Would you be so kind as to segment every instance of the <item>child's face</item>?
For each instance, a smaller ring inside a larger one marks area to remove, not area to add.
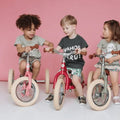
[[[76,29],[76,25],[71,25],[68,23],[64,24],[62,27],[63,31],[66,35],[70,37],[71,36],[73,35]]]
[[[29,40],[30,40],[35,36],[36,30],[34,24],[32,24],[31,28],[27,28],[23,30],[22,30],[26,39]]]
[[[106,39],[111,39],[111,37],[112,33],[111,33],[110,29],[109,29],[107,24],[106,23],[103,27],[103,37]]]

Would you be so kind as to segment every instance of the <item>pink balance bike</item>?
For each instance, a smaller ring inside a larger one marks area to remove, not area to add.
[[[30,68],[29,61],[30,53],[25,53],[27,58],[26,72],[24,77],[21,77],[15,80],[14,79],[14,71],[12,69],[9,71],[8,80],[8,86],[10,90],[12,98],[15,103],[20,106],[28,106],[32,105],[36,102],[39,95],[39,88],[37,83],[33,80],[30,72]]]
[[[66,93],[66,90],[70,90],[74,89],[75,91],[76,97],[77,95],[78,97],[77,92],[74,85],[72,83],[72,72],[71,70],[67,70],[65,63],[65,58],[71,55],[71,54],[75,54],[75,52],[68,53],[64,53],[60,52],[54,50],[54,53],[64,56],[63,57],[61,64],[61,67],[57,74],[55,75],[53,84],[54,94],[54,101],[53,99],[54,103],[54,106],[56,110],[60,110],[62,108],[63,104],[64,97]],[[84,85],[83,73],[81,76],[81,80],[82,86],[83,88],[85,84]],[[47,82],[48,80],[48,75],[47,77],[48,73],[48,69],[47,71],[47,76],[46,74],[47,78]],[[49,83],[48,81],[47,83]]]
[[[109,105],[111,101],[111,91],[110,87],[108,83],[108,79],[109,71],[108,69],[105,69],[105,55],[108,54],[120,54],[120,51],[114,51],[110,52],[99,55],[94,54],[89,56],[91,60],[94,57],[99,57],[101,62],[101,71],[100,75],[98,79],[93,81],[92,75],[91,73],[93,72],[90,72],[88,77],[91,77],[87,79],[90,80],[87,83],[89,82],[89,86],[87,88],[87,100],[91,108],[98,111],[106,109]]]

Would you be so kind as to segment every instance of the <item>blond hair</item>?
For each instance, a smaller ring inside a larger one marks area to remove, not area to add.
[[[62,26],[66,24],[67,23],[71,25],[77,25],[77,21],[75,17],[71,15],[67,15],[65,16],[61,19],[60,24]]]

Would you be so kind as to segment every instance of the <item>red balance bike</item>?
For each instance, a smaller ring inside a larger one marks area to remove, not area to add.
[[[70,90],[74,89],[75,91],[76,96],[77,96],[77,92],[74,85],[72,83],[72,72],[71,70],[67,70],[65,63],[65,58],[73,54],[75,54],[75,52],[74,51],[69,53],[65,53],[59,52],[55,50],[54,49],[54,53],[64,56],[63,57],[61,64],[61,67],[57,74],[55,75],[53,84],[54,94],[54,101],[53,99],[54,103],[54,106],[56,110],[60,110],[62,108],[65,94],[66,94],[66,90]],[[82,73],[81,77],[81,81],[83,88],[84,86],[84,78]],[[47,83],[46,85],[49,85],[48,82],[49,84],[48,79],[49,81],[47,74],[48,76],[48,69],[47,72],[45,73],[47,73],[46,77]],[[49,88],[48,86],[47,88]]]

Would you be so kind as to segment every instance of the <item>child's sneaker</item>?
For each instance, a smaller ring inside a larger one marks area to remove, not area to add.
[[[52,101],[54,97],[53,94],[49,94],[49,96],[44,100]]]
[[[37,84],[37,80],[35,79],[34,80]]]
[[[114,96],[113,99],[114,104],[120,104],[120,97],[118,96]]]
[[[23,77],[23,75],[19,75],[19,77]]]
[[[78,99],[80,104],[86,104],[86,97],[82,96],[79,96]]]

